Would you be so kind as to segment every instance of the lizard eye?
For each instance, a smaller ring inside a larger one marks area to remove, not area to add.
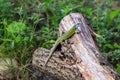
[[[77,23],[75,26],[76,28],[80,27],[81,23]]]
[[[81,28],[82,24],[81,21],[79,24],[78,22],[75,26],[76,29],[80,32],[81,32]]]

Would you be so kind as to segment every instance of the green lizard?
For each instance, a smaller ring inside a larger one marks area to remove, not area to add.
[[[74,25],[68,32],[64,34],[60,37],[58,38],[54,45],[51,49],[50,53],[46,61],[45,62],[44,66],[46,66],[46,65],[54,52],[58,45],[64,41],[65,40],[66,40],[75,34],[77,28],[81,26],[79,25],[82,23],[78,23]]]

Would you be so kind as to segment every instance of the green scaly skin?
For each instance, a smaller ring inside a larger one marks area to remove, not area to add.
[[[58,45],[64,41],[71,37],[76,33],[76,30],[79,26],[80,28],[80,23],[78,23],[72,27],[68,32],[64,34],[60,37],[58,38],[54,45],[51,49],[50,53],[46,61],[45,62],[44,66],[46,66],[46,65],[54,52]]]

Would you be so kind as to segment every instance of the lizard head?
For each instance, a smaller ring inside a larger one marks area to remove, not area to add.
[[[82,25],[82,23],[80,22],[76,24],[75,27],[76,29]]]
[[[80,22],[76,24],[75,27],[77,30],[77,32],[81,32],[81,30],[82,22]]]

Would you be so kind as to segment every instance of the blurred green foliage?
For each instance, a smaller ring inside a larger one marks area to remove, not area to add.
[[[113,64],[115,64],[118,70],[119,72],[120,67],[116,65],[120,63],[120,19],[120,9],[115,9],[113,10],[112,8],[114,4],[114,0],[92,0],[94,1],[86,0],[19,0],[0,0],[0,28],[0,57],[7,57],[14,58],[18,61],[20,66],[23,67],[27,64],[31,64],[30,63],[32,59],[32,54],[34,50],[38,47],[41,47],[50,48],[57,38],[58,27],[61,19],[68,14],[72,13],[73,12],[78,12],[84,14],[88,19],[90,23],[90,25],[95,31],[97,33],[103,36],[103,38],[96,38],[97,43],[100,49],[100,50],[109,61]],[[19,75],[24,79],[30,79],[28,78],[23,77],[28,75],[28,69],[24,68]]]
[[[117,64],[117,72],[120,77],[120,64]]]

